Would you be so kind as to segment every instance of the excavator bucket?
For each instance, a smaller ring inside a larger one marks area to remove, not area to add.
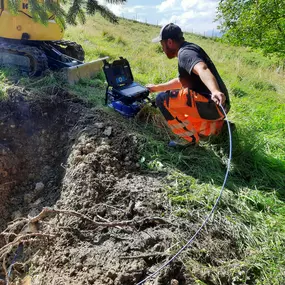
[[[81,79],[94,77],[98,72],[102,71],[103,61],[108,59],[108,57],[103,57],[105,58],[100,58],[96,60],[90,62],[84,63],[63,69],[63,72],[65,75],[66,80],[71,84],[73,84],[77,82]]]

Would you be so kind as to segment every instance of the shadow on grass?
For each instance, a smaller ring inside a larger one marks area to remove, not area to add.
[[[146,143],[142,153],[146,156],[147,160],[156,160],[167,166],[178,169],[182,172],[195,178],[201,183],[212,183],[221,186],[224,180],[229,153],[229,142],[228,133],[225,133],[220,136],[211,139],[209,143],[205,143],[198,146],[190,147],[180,150],[171,148],[167,146],[167,142],[158,141]],[[233,191],[246,187],[263,191],[276,191],[279,199],[285,200],[285,163],[274,158],[265,155],[258,147],[255,143],[258,141],[253,134],[242,134],[242,141],[239,137],[239,130],[235,130],[232,135],[233,148],[230,174],[226,186],[229,189]]]
[[[243,130],[242,135],[239,130],[233,132],[233,147],[231,169],[229,182],[227,188],[233,189],[243,187],[255,188],[262,191],[276,191],[279,199],[285,200],[285,163],[275,158],[268,156],[262,150],[264,147],[258,144],[258,140],[253,133]],[[222,136],[215,139],[212,143],[213,148],[220,152],[227,153],[229,152],[228,134],[223,134]]]

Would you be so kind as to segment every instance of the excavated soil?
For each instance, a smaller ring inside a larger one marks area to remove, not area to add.
[[[77,98],[60,89],[47,90],[45,97],[33,97],[15,90],[10,91],[8,100],[0,104],[1,123],[0,128],[0,214],[2,218],[0,231],[4,230],[9,222],[21,217],[38,215],[44,207],[73,211],[89,217],[91,220],[106,223],[117,221],[133,221],[127,225],[111,226],[97,226],[87,220],[69,213],[52,215],[39,222],[38,230],[53,236],[40,242],[26,242],[22,253],[17,256],[19,264],[14,266],[10,277],[15,280],[29,274],[32,284],[94,284],[98,285],[109,284],[121,285],[136,284],[150,274],[169,258],[170,249],[178,238],[185,241],[198,227],[201,222],[196,218],[192,223],[172,216],[162,183],[164,175],[142,171],[138,162],[138,149],[140,142],[136,136],[122,127],[115,118],[97,109],[91,109]],[[222,228],[209,230],[207,234],[201,236],[192,253],[199,263],[218,265],[221,259],[230,261],[239,255],[233,238],[227,234],[227,223]],[[158,279],[145,284],[196,284],[189,273],[188,276],[181,261],[175,261],[158,275]],[[199,248],[206,248],[215,243],[215,250],[209,257],[199,252]],[[13,258],[14,250],[7,258],[7,268]],[[0,236],[0,246],[4,246],[4,238]],[[231,281],[225,279],[224,285]],[[4,271],[0,276],[4,280]]]

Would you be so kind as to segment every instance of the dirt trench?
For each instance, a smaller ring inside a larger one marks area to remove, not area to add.
[[[4,221],[18,218],[23,215],[29,214],[33,216],[40,209],[43,204],[48,205],[53,205],[59,197],[60,193],[61,181],[64,174],[64,169],[61,165],[66,161],[69,149],[68,140],[68,131],[75,125],[79,118],[82,107],[80,103],[69,103],[72,98],[65,92],[57,93],[60,91],[52,90],[58,95],[53,95],[39,100],[29,98],[26,93],[22,93],[18,90],[11,89],[8,93],[9,99],[0,103],[0,185],[1,189],[0,194],[0,214]],[[1,230],[5,227],[5,223],[0,223]]]
[[[165,250],[170,247],[175,226],[161,218],[167,207],[161,189],[161,179],[155,175],[140,172],[137,137],[124,129],[111,117],[99,110],[87,108],[84,103],[63,90],[52,89],[42,98],[31,98],[24,92],[17,90],[9,90],[9,99],[0,104],[1,117],[0,134],[0,213],[2,220],[0,227],[2,232],[9,222],[28,215],[34,217],[45,207],[75,211],[94,220],[106,223],[114,221],[133,221],[129,226],[105,227],[96,227],[83,219],[67,214],[54,215],[40,222],[38,231],[51,234],[55,237],[34,244],[24,243],[24,251],[17,257],[19,265],[14,266],[10,278],[15,280],[28,273],[32,278],[31,284],[135,284],[146,277],[148,273],[156,268],[161,260],[165,260]],[[176,278],[182,284],[186,283],[182,268],[175,263],[161,275],[160,280]],[[7,255],[7,268],[12,261],[16,248]],[[1,247],[5,244],[4,238],[0,237]],[[5,279],[3,271],[0,278]]]

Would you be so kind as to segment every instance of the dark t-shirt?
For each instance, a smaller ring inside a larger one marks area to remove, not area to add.
[[[181,82],[183,87],[187,87],[194,91],[203,95],[207,95],[211,94],[210,90],[206,86],[201,80],[199,76],[195,74],[192,70],[195,65],[200,62],[205,62],[208,67],[216,79],[218,83],[220,90],[224,93],[226,97],[226,102],[227,108],[229,111],[230,103],[229,97],[227,89],[218,72],[215,66],[209,57],[203,49],[197,45],[193,43],[184,42],[180,48],[178,52],[178,66],[179,78]]]

